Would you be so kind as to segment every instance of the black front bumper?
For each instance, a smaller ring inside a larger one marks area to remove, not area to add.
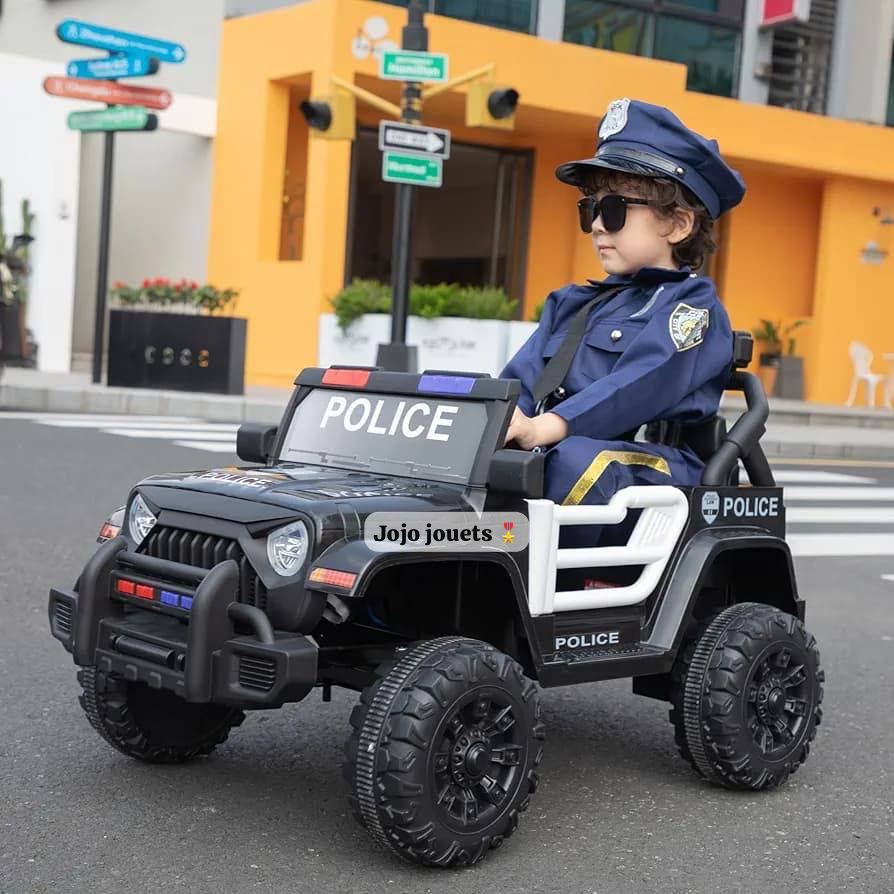
[[[275,632],[261,610],[235,601],[239,572],[235,561],[227,560],[208,570],[128,553],[126,541],[121,536],[103,544],[85,566],[77,591],[57,588],[51,589],[48,608],[51,632],[73,656],[77,665],[90,666],[132,682],[142,682],[153,688],[171,690],[190,702],[209,702],[246,707],[275,707],[304,698],[317,681],[317,646],[304,635]],[[187,623],[162,612],[130,608],[112,596],[113,573],[124,570],[132,574],[134,570],[196,587]],[[249,635],[236,633],[236,625],[253,630]]]

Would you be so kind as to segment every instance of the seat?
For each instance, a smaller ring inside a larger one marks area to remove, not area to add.
[[[849,354],[853,367],[853,375],[849,394],[845,402],[845,406],[850,407],[854,405],[860,381],[866,382],[867,405],[875,408],[875,392],[878,384],[884,378],[882,374],[872,372],[871,368],[874,355],[870,348],[861,342],[852,341],[849,346]]]

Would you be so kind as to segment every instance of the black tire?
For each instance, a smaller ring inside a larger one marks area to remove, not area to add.
[[[79,701],[91,724],[109,744],[125,755],[150,763],[171,764],[182,763],[209,753],[228,738],[230,730],[243,722],[245,716],[240,710],[217,705],[188,703],[170,691],[153,689],[141,684],[134,684],[108,676],[92,667],[79,669],[78,678],[83,690]]]
[[[345,776],[351,788],[350,800],[356,817],[377,841],[407,861],[438,867],[468,866],[478,862],[513,833],[537,786],[544,734],[538,690],[516,661],[482,641],[450,636],[421,643],[403,656],[363,693],[351,716],[352,734],[346,746]]]
[[[759,790],[779,787],[805,762],[821,721],[824,677],[816,640],[796,617],[771,606],[756,603],[741,603],[728,608],[703,625],[693,639],[684,644],[671,675],[671,720],[682,756],[706,779],[732,789]]]

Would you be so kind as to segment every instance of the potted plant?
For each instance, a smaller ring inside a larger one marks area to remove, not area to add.
[[[227,394],[244,394],[244,367],[247,320],[218,314],[235,300],[239,292],[185,279],[174,281],[164,278],[145,279],[138,287],[116,281],[110,291],[112,307],[110,313],[107,381],[110,386],[159,388]]]
[[[30,272],[29,248],[34,239],[32,232],[35,216],[30,209],[30,202],[26,199],[21,202],[22,231],[10,238],[6,236],[2,212],[2,182],[0,182],[0,357],[8,364],[22,366],[35,366],[36,347],[25,325],[25,311],[28,294],[28,280]]]
[[[784,328],[781,323],[762,318],[761,325],[752,331],[756,340],[766,346],[766,350],[760,353],[758,374],[761,379],[767,394],[778,397],[802,400],[804,395],[803,358],[795,354],[797,344],[792,332],[807,323],[808,319],[797,319]]]
[[[497,374],[505,364],[508,326],[517,302],[508,298],[501,289],[490,287],[465,287],[455,284],[417,285],[411,287],[407,339],[418,347],[418,364],[420,369],[453,369]],[[332,299],[334,314],[320,316],[319,363],[324,366],[339,363],[355,365],[374,365],[378,346],[390,339],[391,294],[388,286],[373,280],[355,280]]]

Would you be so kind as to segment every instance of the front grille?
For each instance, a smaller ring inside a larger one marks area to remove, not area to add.
[[[245,556],[238,542],[228,538],[162,526],[155,526],[139,547],[139,552],[152,557],[208,569],[223,561],[232,559],[237,563],[239,570],[239,581],[236,600],[266,610],[267,590]]]
[[[73,607],[71,603],[56,599],[54,606],[53,621],[56,632],[58,636],[68,639],[71,638],[73,618]]]
[[[239,661],[239,683],[241,687],[267,692],[271,691],[276,682],[276,664],[274,659],[264,657],[241,655]]]

